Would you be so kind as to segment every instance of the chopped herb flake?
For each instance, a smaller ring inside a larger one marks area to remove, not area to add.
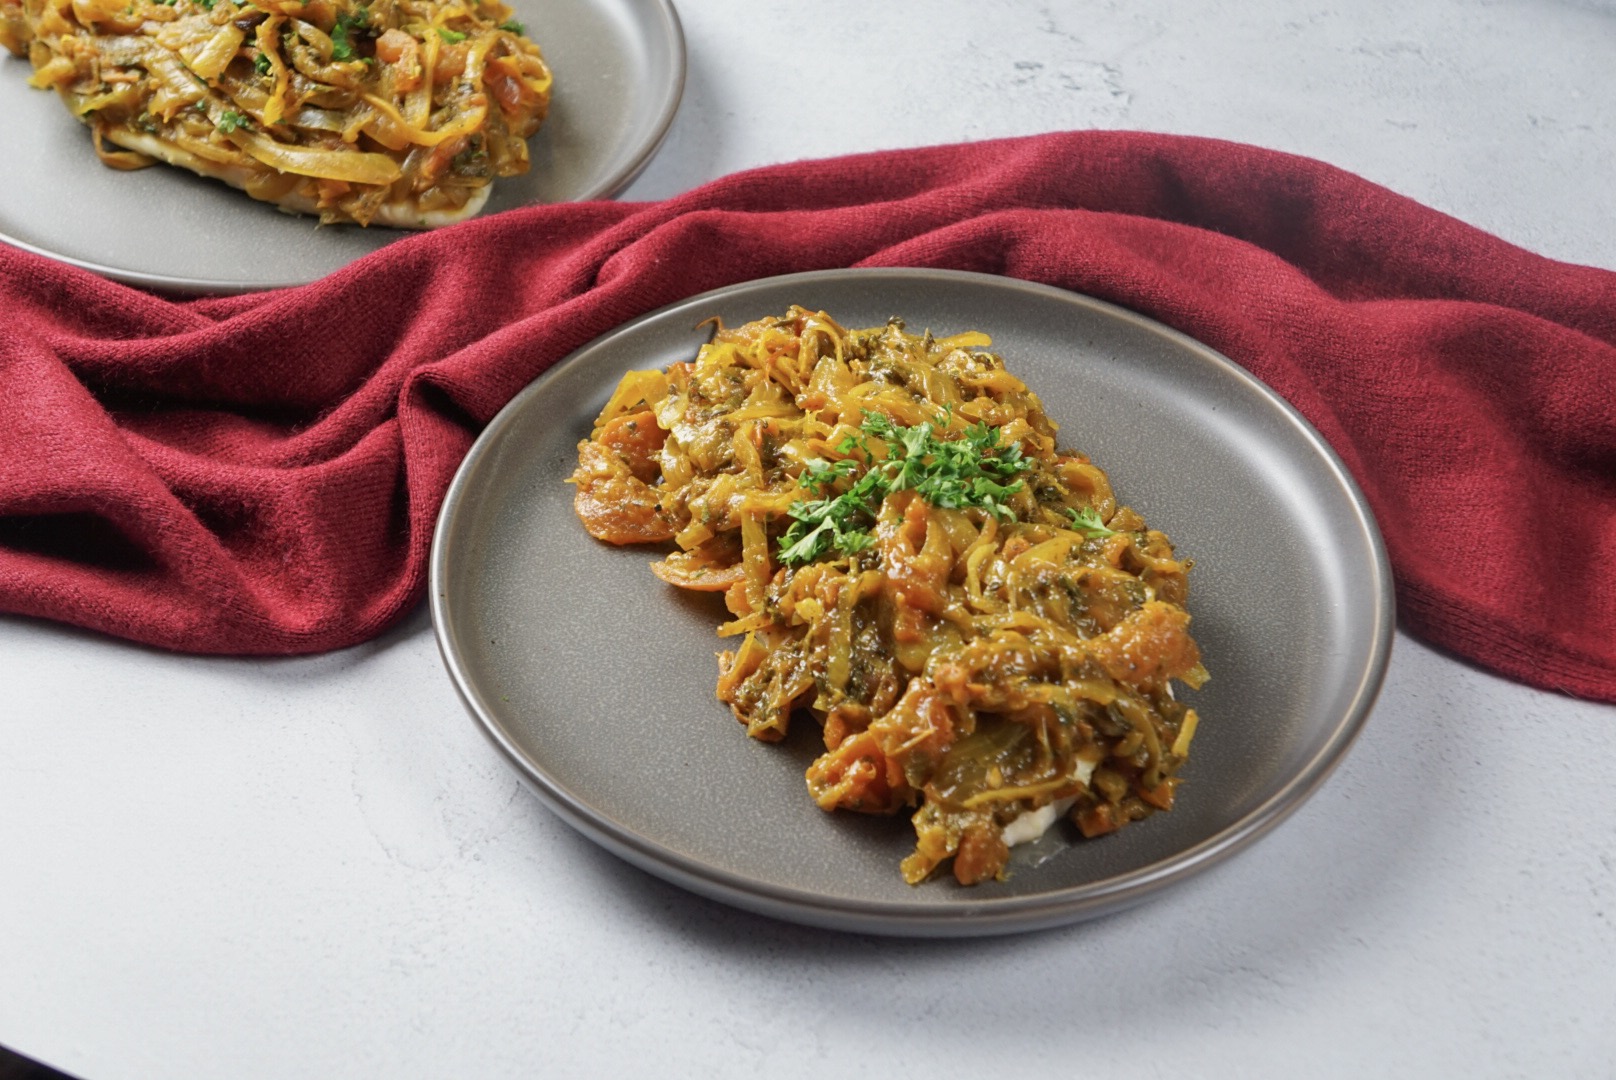
[[[225,111],[220,116],[216,124],[216,129],[225,135],[240,129],[250,129],[252,125],[250,118],[234,111]]]
[[[526,31],[524,25],[515,19],[511,19],[499,24],[498,29],[514,34],[520,35],[524,35]]]
[[[332,59],[336,62],[356,60],[357,54],[350,37],[352,28],[361,24],[347,13],[338,16],[330,35],[333,44]]]
[[[1117,531],[1109,529],[1101,519],[1097,511],[1092,507],[1084,507],[1080,509],[1068,509],[1067,513],[1072,519],[1074,528],[1093,536],[1102,537],[1115,535]]]
[[[439,27],[437,32],[445,42],[452,44],[456,44],[464,41],[467,36],[465,33]]]

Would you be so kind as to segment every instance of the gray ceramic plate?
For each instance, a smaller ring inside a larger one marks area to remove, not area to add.
[[[56,94],[28,88],[29,64],[0,50],[0,111],[12,144],[0,158],[0,239],[137,285],[177,291],[223,293],[300,284],[317,279],[406,234],[397,230],[317,226],[312,218],[289,216],[220,184],[165,165],[125,174],[99,165],[86,128],[71,117]],[[611,196],[636,177],[660,144],[676,112],[686,69],[681,27],[670,0],[508,0],[556,73],[551,115],[530,142],[533,167],[527,175],[498,181],[484,214],[537,202],[577,201]]]
[[[1382,680],[1393,631],[1392,582],[1377,529],[1353,481],[1314,430],[1284,402],[1231,361],[1171,329],[1112,305],[1056,289],[985,275],[906,269],[828,271],[752,282],[695,298],[640,319],[578,351],[529,387],[493,420],[462,465],[441,514],[431,561],[431,610],[446,666],[474,717],[550,808],[603,846],[656,875],[721,901],[794,921],[851,930],[929,936],[983,934],[1055,925],[1129,905],[1213,864],[1280,822],[1327,776],[1359,731]],[[984,330],[1061,425],[1061,446],[1082,449],[1108,470],[1120,495],[1195,560],[1189,609],[1213,681],[1191,696],[1203,718],[1176,809],[1097,841],[1082,841],[1064,824],[1013,854],[1008,880],[962,889],[948,876],[911,889],[897,872],[914,839],[908,820],[821,813],[807,796],[802,772],[817,751],[817,725],[803,722],[781,746],[752,741],[714,696],[721,601],[679,593],[650,575],[651,549],[613,548],[588,538],[571,510],[575,448],[622,373],[692,358],[715,314],[731,325],[784,310],[792,302],[827,310],[845,325],[874,325],[900,313],[913,330]]]

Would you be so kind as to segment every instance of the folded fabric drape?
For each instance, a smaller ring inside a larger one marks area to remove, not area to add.
[[[1228,142],[1138,133],[1078,132],[795,163],[733,175],[659,204],[597,203],[532,207],[401,240],[307,287],[225,298],[168,300],[0,244],[0,609],[72,623],[162,647],[206,653],[279,654],[335,649],[376,635],[422,599],[432,526],[450,477],[480,427],[525,384],[570,351],[632,317],[712,287],[792,271],[861,265],[952,267],[1040,281],[1109,300],[1164,322],[1227,354],[1277,390],[1316,425],[1360,482],[1380,522],[1394,566],[1403,627],[1447,650],[1534,686],[1616,701],[1616,273],[1546,260],[1348,173],[1309,159]]]

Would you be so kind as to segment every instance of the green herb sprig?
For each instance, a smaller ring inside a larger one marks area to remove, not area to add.
[[[870,529],[886,495],[911,489],[933,506],[946,509],[980,508],[1003,521],[1016,518],[1006,500],[1022,489],[1024,482],[1016,477],[1033,467],[1018,443],[1000,446],[1000,430],[981,423],[970,425],[958,439],[939,439],[931,422],[909,427],[898,425],[882,414],[866,413],[859,434],[848,436],[836,450],[845,456],[861,450],[865,469],[848,490],[835,496],[824,494],[839,481],[857,472],[861,465],[850,456],[831,463],[817,458],[807,462],[797,482],[805,491],[820,498],[798,501],[787,511],[794,520],[780,540],[779,562],[788,566],[803,565],[831,554],[854,555],[873,544]],[[887,443],[887,457],[877,462],[865,436],[875,436]]]
[[[1095,508],[1087,506],[1080,509],[1068,508],[1067,513],[1071,518],[1075,529],[1095,537],[1104,537],[1116,535],[1117,531],[1107,527],[1100,517],[1098,512]]]
[[[358,58],[353,31],[366,29],[369,24],[368,12],[363,8],[359,8],[354,14],[344,13],[338,15],[330,36],[333,45],[332,52],[332,60],[342,62],[351,61]]]

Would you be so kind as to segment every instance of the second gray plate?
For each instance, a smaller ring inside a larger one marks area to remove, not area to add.
[[[1151,895],[1238,850],[1293,811],[1341,759],[1367,715],[1382,680],[1394,628],[1391,577],[1378,532],[1360,493],[1330,448],[1293,409],[1226,357],[1154,321],[1088,297],[1010,279],[933,270],[837,270],[752,282],[694,298],[640,319],[576,352],[526,389],[486,429],[463,464],[442,510],[431,560],[431,609],[449,674],[478,723],[549,807],[597,842],[652,873],[720,901],[782,918],[847,930],[929,936],[984,934],[1049,926],[1117,909]],[[910,888],[897,872],[914,839],[908,820],[821,813],[808,797],[802,773],[819,749],[816,725],[801,722],[783,745],[754,742],[714,697],[721,602],[665,587],[647,569],[656,551],[605,546],[586,535],[571,509],[575,448],[623,372],[693,358],[713,315],[731,325],[783,311],[792,303],[826,310],[846,326],[878,325],[897,313],[916,331],[984,330],[1061,426],[1061,446],[1083,450],[1108,471],[1121,498],[1195,560],[1189,605],[1211,681],[1191,698],[1203,717],[1176,808],[1097,841],[1082,841],[1064,824],[1013,854],[1008,880],[962,889],[948,877]]]
[[[15,145],[0,161],[0,239],[144,287],[190,292],[227,293],[302,284],[324,276],[409,233],[386,228],[318,227],[314,218],[290,216],[217,182],[162,165],[127,174],[103,167],[92,150],[89,129],[72,118],[56,94],[27,87],[30,65],[0,49],[0,108]],[[532,203],[578,201],[612,196],[638,175],[664,138],[679,103],[685,75],[685,47],[672,0],[508,0],[556,74],[556,86],[549,118],[529,143],[533,168],[523,176],[497,181],[483,215]]]

